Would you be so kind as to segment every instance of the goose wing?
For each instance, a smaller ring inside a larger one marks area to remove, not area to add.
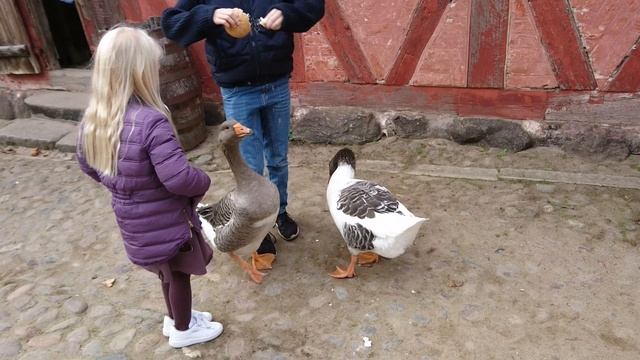
[[[337,203],[337,208],[345,214],[362,219],[375,217],[376,213],[380,214],[397,212],[399,207],[399,202],[396,198],[387,188],[372,182],[361,180],[354,183],[344,188],[340,193]]]
[[[357,249],[362,251],[366,251],[374,249],[373,243],[375,236],[372,231],[368,229],[362,225],[358,223],[352,224],[345,223],[343,227],[343,237],[348,246],[351,248]]]
[[[219,201],[215,204],[211,205],[206,205],[198,207],[197,211],[201,217],[211,224],[215,228],[226,225],[230,221],[235,208],[235,203],[232,198],[232,191],[226,195]]]

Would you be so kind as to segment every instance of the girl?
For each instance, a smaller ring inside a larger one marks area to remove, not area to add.
[[[91,100],[81,123],[77,153],[81,170],[112,192],[112,205],[124,242],[126,253],[133,263],[157,274],[160,278],[168,313],[164,320],[163,332],[172,347],[183,347],[212,340],[221,334],[224,326],[213,321],[210,313],[191,310],[191,297],[190,274],[201,275],[206,273],[206,266],[212,258],[212,250],[200,234],[200,223],[193,207],[210,187],[210,180],[205,173],[190,166],[178,142],[168,109],[161,99],[159,89],[159,61],[163,52],[159,44],[145,32],[136,28],[122,27],[106,32],[95,52]]]

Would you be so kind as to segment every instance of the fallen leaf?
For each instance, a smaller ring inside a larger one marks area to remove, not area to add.
[[[448,282],[448,287],[455,288],[456,288],[460,287],[464,285],[464,281],[460,280],[454,280],[450,279]]]
[[[110,288],[113,287],[114,284],[116,280],[115,278],[111,278],[106,280],[101,283]]]
[[[186,347],[182,348],[182,350],[184,355],[190,358],[201,358],[202,356],[201,352],[198,350],[193,350]]]
[[[33,157],[37,156],[41,154],[41,150],[38,148],[33,148],[31,152],[31,156],[33,156]]]

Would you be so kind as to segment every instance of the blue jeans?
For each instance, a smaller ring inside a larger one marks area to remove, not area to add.
[[[264,176],[265,159],[269,178],[277,187],[280,197],[280,206],[279,213],[285,213],[288,197],[287,193],[288,177],[288,151],[290,116],[290,93],[288,76],[269,83],[252,86],[242,86],[231,88],[221,88],[226,119],[233,119],[252,129],[254,134],[243,139],[240,143],[240,150],[243,158],[250,168],[259,174]]]

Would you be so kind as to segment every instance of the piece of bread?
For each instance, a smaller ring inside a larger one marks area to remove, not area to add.
[[[235,8],[233,10],[235,15],[236,13],[240,19],[240,23],[238,26],[230,28],[229,27],[225,27],[226,32],[231,36],[235,38],[244,38],[249,34],[251,30],[251,26],[248,14],[244,13],[241,9]]]

